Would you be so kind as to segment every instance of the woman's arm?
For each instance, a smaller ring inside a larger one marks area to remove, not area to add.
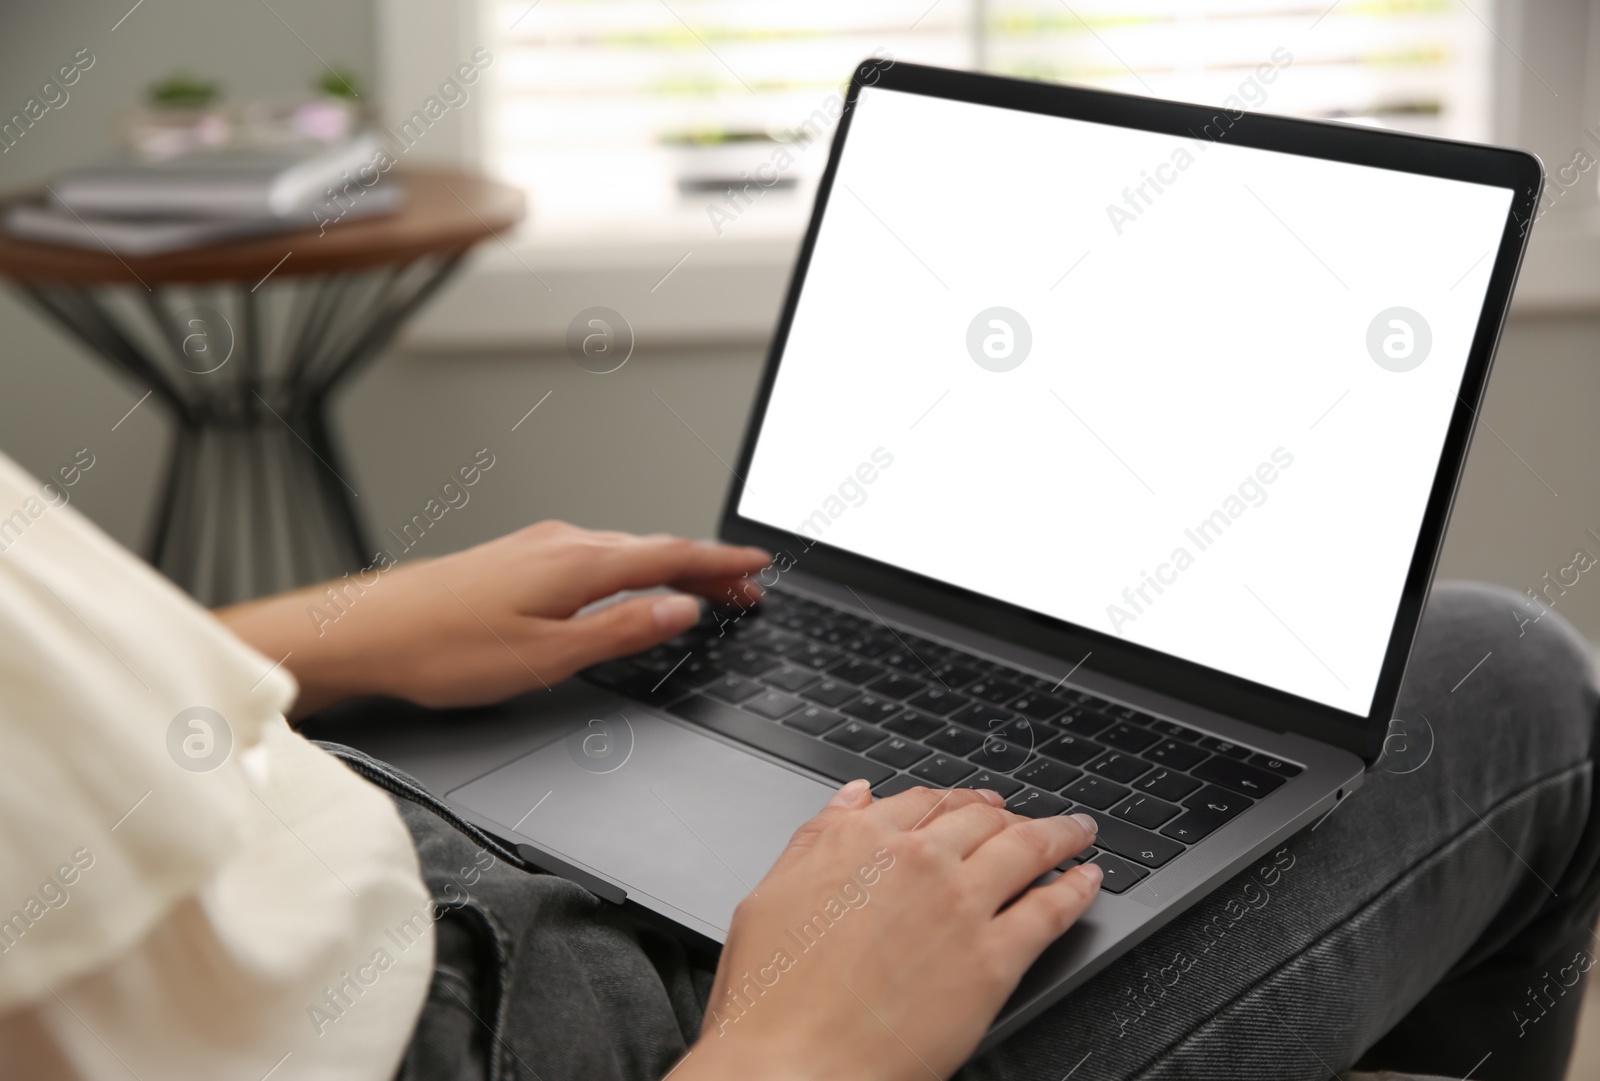
[[[747,577],[771,561],[765,551],[659,535],[643,536],[583,530],[560,522],[544,522],[449,556],[403,564],[220,610],[216,614],[238,637],[291,671],[302,688],[292,714],[296,719],[348,697],[382,693],[437,707],[485,704],[554,684],[590,664],[652,647],[684,631],[698,619],[699,603],[690,595],[749,604],[760,597],[760,587]],[[622,591],[660,587],[683,591],[631,598],[575,619],[578,610]]]
[[[1078,866],[1042,889],[1029,884],[1093,841],[1094,823],[1086,815],[1036,820],[1009,813],[993,791],[915,789],[874,803],[864,780],[843,787],[819,815],[800,829],[773,868],[736,911],[721,958],[701,1037],[672,1075],[680,1081],[744,1081],[749,1078],[896,1081],[949,1076],[970,1053],[1033,959],[1084,913],[1100,886],[1099,868]],[[217,614],[242,639],[291,670],[302,684],[296,717],[351,695],[390,694],[433,706],[483,704],[558,682],[584,666],[664,642],[696,622],[700,604],[680,593],[639,596],[577,618],[576,611],[618,592],[665,586],[704,597],[748,604],[761,590],[747,577],[770,562],[764,551],[665,537],[590,532],[560,523],[541,523],[471,550],[229,608]]]

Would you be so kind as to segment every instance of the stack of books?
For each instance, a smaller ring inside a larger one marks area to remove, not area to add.
[[[250,236],[312,228],[323,232],[356,218],[394,212],[403,204],[403,186],[391,175],[380,174],[376,163],[389,160],[376,137],[365,133],[333,146],[206,151],[158,162],[131,162],[83,168],[55,177],[40,197],[9,204],[3,220],[8,233],[34,241],[111,251],[120,255],[149,256]]]

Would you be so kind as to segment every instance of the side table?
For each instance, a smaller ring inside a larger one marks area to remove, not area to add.
[[[393,215],[340,221],[317,230],[282,233],[149,257],[39,244],[0,234],[0,277],[6,277],[37,309],[115,369],[138,380],[169,410],[176,424],[147,553],[150,562],[206,605],[224,604],[354,571],[372,561],[349,471],[330,426],[329,398],[339,385],[376,356],[402,325],[450,276],[468,250],[518,223],[525,209],[521,191],[474,174],[442,169],[391,174],[408,189],[404,207]]]

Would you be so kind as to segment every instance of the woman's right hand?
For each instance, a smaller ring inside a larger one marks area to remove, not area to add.
[[[1095,823],[1086,816],[1031,819],[1004,810],[996,792],[917,788],[873,803],[864,780],[842,787],[820,814],[800,828],[774,866],[735,911],[700,1038],[673,1074],[678,1081],[758,1078],[909,1081],[948,1077],[967,1059],[1031,962],[1083,914],[1099,889],[1101,874],[1093,865],[1076,866],[1046,886],[1031,889],[1029,883],[1092,843]]]

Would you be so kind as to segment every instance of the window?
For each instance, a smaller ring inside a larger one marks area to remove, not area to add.
[[[1519,279],[1516,302],[1523,309],[1600,307],[1600,205],[1593,166],[1600,151],[1600,7],[1562,0],[890,0],[375,0],[383,121],[408,116],[474,49],[489,48],[495,59],[465,105],[408,152],[407,163],[470,164],[529,187],[531,216],[519,236],[478,251],[463,281],[412,325],[409,339],[446,343],[560,342],[572,312],[561,305],[527,303],[530,267],[552,288],[590,303],[625,303],[640,336],[756,340],[768,334],[827,152],[827,105],[854,64],[870,54],[1217,104],[1236,94],[1248,107],[1519,146],[1540,153],[1549,171],[1546,204]],[[727,180],[770,159],[775,138],[795,140],[803,150],[785,177],[718,234],[708,216]],[[1252,86],[1250,76],[1280,48],[1293,58],[1270,85]]]
[[[800,227],[828,150],[821,118],[836,116],[841,81],[864,56],[875,55],[1212,103],[1236,97],[1249,108],[1307,116],[1339,118],[1458,138],[1487,139],[1491,135],[1492,0],[1339,0],[1063,0],[538,0],[484,0],[482,27],[494,56],[495,93],[481,121],[484,165],[531,190],[544,230],[707,228],[712,205],[741,171],[754,173],[788,142],[795,162],[738,227],[749,232],[792,233]],[[1269,86],[1255,74],[1263,63],[1277,69]]]

